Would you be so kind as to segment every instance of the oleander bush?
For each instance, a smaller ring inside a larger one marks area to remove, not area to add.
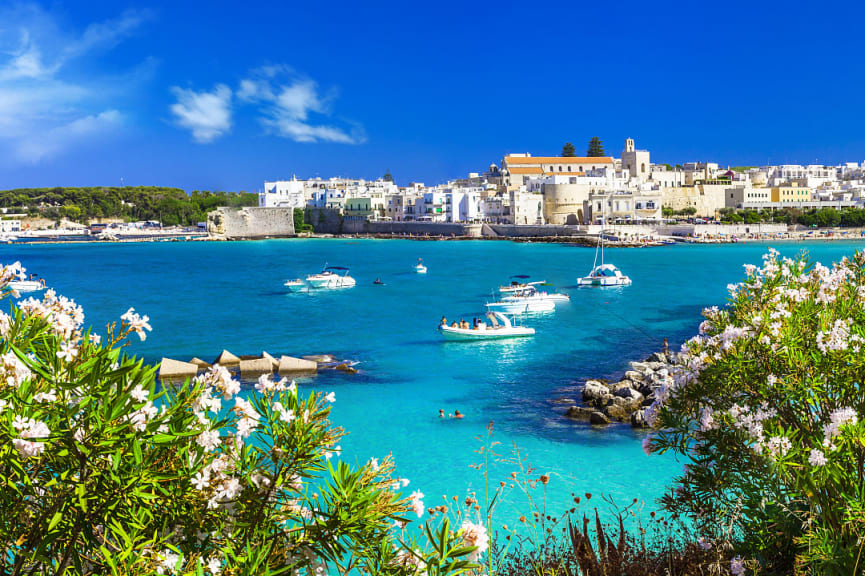
[[[42,299],[29,298],[12,305],[10,314],[0,312],[0,535],[0,570],[4,574],[309,574],[346,573],[447,575],[478,569],[476,561],[487,545],[485,530],[467,517],[454,530],[446,517],[429,518],[414,537],[404,528],[411,515],[426,516],[420,491],[401,496],[409,480],[397,477],[390,457],[353,467],[337,461],[342,430],[328,421],[335,393],[301,395],[294,383],[262,376],[248,400],[238,395],[241,386],[226,369],[218,366],[184,384],[160,386],[152,368],[122,352],[130,336],[146,337],[149,319],[130,310],[102,337],[83,329],[84,313],[74,302],[48,290]],[[25,277],[19,263],[0,269],[0,294],[7,296],[11,281]]]
[[[747,264],[744,282],[731,286],[728,307],[705,309],[700,334],[685,344],[674,369],[648,413],[658,431],[644,445],[651,452],[672,451],[688,462],[664,504],[670,512],[687,515],[701,535],[710,540],[721,530],[733,535],[738,547],[737,572],[752,571],[756,573],[849,575],[865,573],[865,471],[865,424],[861,421],[865,405],[865,353],[865,254],[860,252],[829,267],[810,263],[804,254],[795,259],[782,258],[770,249],[761,268]]]

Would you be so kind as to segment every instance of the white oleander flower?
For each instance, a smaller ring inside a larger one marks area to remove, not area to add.
[[[77,356],[78,352],[77,347],[73,343],[69,342],[61,342],[60,348],[56,353],[57,357],[67,362],[71,362]]]
[[[424,504],[422,500],[424,496],[423,492],[418,491],[414,491],[410,496],[410,506],[419,518],[421,518],[425,512],[425,508]]]
[[[149,318],[147,315],[141,316],[134,311],[134,308],[130,308],[126,313],[121,316],[123,323],[127,324],[132,331],[136,332],[142,341],[146,340],[146,331],[153,331],[149,323]]]
[[[148,399],[149,395],[149,391],[142,386],[138,384],[130,393],[131,397],[138,402],[144,402]]]
[[[812,449],[809,455],[808,462],[813,466],[823,466],[828,462],[823,452],[817,449]]]
[[[196,443],[203,448],[205,451],[210,452],[214,451],[220,444],[220,435],[218,430],[206,430],[197,436]]]
[[[460,531],[463,542],[466,546],[475,547],[477,548],[467,556],[468,561],[472,562],[476,562],[479,558],[488,548],[489,544],[489,540],[486,528],[482,523],[474,523],[466,519],[460,526]]]

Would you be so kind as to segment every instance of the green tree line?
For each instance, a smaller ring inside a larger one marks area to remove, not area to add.
[[[166,225],[190,225],[206,220],[207,212],[222,206],[237,207],[258,205],[257,194],[244,192],[224,192],[194,191],[190,194],[179,188],[144,186],[132,187],[80,187],[24,188],[0,191],[0,207],[52,219],[64,219],[83,223],[102,218],[118,218],[128,221],[157,220]]]
[[[754,224],[764,222],[770,222],[790,224],[798,224],[808,227],[865,227],[865,210],[858,208],[847,208],[837,209],[829,207],[824,208],[800,209],[790,207],[774,210],[765,209],[761,210],[750,209],[735,211],[731,209],[725,209],[721,211],[721,221],[727,223],[739,223]]]

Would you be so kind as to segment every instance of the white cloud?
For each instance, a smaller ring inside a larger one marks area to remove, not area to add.
[[[27,135],[19,141],[15,154],[19,160],[36,164],[46,157],[55,155],[67,147],[93,135],[104,134],[122,123],[122,115],[116,110],[108,110],[99,114],[78,118],[66,124],[51,129],[44,133]]]
[[[191,131],[194,139],[200,143],[209,143],[229,131],[231,127],[232,90],[224,84],[219,84],[210,92],[201,92],[173,87],[172,91],[177,98],[177,102],[170,107],[171,111],[175,117],[177,124]]]
[[[150,12],[128,11],[115,19],[91,24],[81,33],[70,32],[69,27],[36,4],[21,3],[0,8],[0,157],[19,162],[38,163],[79,144],[98,139],[122,124],[122,115],[118,109],[116,100],[125,95],[124,90],[131,90],[130,84],[120,85],[112,78],[90,70],[79,78],[66,64],[79,59],[83,69],[89,69],[94,51],[109,49],[135,32],[150,16]]]
[[[237,94],[240,101],[260,105],[261,121],[269,130],[278,135],[299,142],[309,143],[318,142],[331,142],[353,144],[364,142],[365,138],[362,127],[354,123],[342,122],[349,125],[350,129],[328,123],[321,123],[322,118],[331,115],[331,105],[336,99],[336,91],[332,90],[325,94],[321,94],[315,81],[305,78],[297,77],[290,68],[283,66],[270,66],[257,69],[251,77],[241,81]]]

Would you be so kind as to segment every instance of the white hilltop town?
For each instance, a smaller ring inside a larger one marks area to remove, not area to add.
[[[675,166],[651,163],[650,151],[637,149],[633,139],[626,139],[620,158],[605,156],[597,157],[533,156],[529,153],[505,154],[499,165],[491,164],[485,173],[469,173],[466,178],[435,186],[413,183],[403,187],[384,179],[372,181],[344,178],[266,181],[259,195],[260,208],[291,208],[326,211],[339,217],[340,221],[494,224],[531,226],[616,224],[647,225],[663,223],[671,213],[689,214],[696,220],[716,220],[723,211],[748,209],[773,210],[787,208],[862,207],[865,188],[865,163],[847,163],[835,166],[813,165],[784,165],[729,169],[712,162],[690,162]]]

